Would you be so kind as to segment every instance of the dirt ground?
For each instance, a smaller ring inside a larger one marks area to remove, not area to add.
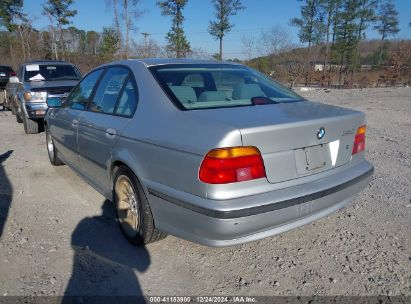
[[[10,112],[0,112],[0,295],[137,295],[143,293],[149,295],[349,295],[411,295],[411,88],[315,91],[301,93],[310,99],[360,110],[367,113],[367,141],[368,159],[375,165],[375,174],[371,183],[350,206],[326,218],[278,236],[242,245],[219,249],[206,247],[170,236],[159,242],[140,248],[129,245],[122,235],[116,222],[112,205],[70,170],[67,166],[53,168],[49,163],[45,146],[45,134],[25,135],[22,125],[17,123]]]

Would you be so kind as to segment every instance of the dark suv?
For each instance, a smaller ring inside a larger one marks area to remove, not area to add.
[[[0,90],[4,90],[8,81],[10,77],[15,76],[16,74],[10,66],[0,66]]]
[[[32,61],[23,64],[18,71],[17,76],[19,80],[19,84],[14,92],[14,96],[10,96],[12,101],[12,109],[16,116],[17,121],[24,124],[24,129],[27,134],[31,134],[38,133],[43,124],[43,120],[47,110],[46,97],[59,97],[64,100],[72,89],[82,77],[80,70],[75,66],[69,63],[62,61]]]
[[[7,106],[7,97],[5,89],[10,77],[15,76],[16,74],[10,66],[1,66],[0,64],[0,104],[3,108],[4,110]]]

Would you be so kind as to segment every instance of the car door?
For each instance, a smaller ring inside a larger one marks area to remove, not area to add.
[[[100,69],[93,72],[88,75],[76,86],[68,97],[63,107],[55,110],[50,114],[53,121],[50,125],[50,128],[57,150],[63,155],[65,162],[73,166],[77,169],[79,168],[80,162],[78,154],[78,145],[77,134],[79,122],[87,107],[89,99],[92,95],[95,86],[104,70]]]
[[[131,73],[127,68],[115,66],[107,69],[100,82],[93,97],[88,106],[88,111],[85,112],[80,121],[79,128],[79,149],[81,168],[92,183],[103,191],[106,191],[112,187],[109,184],[109,170],[111,163],[111,151],[123,129],[129,121],[134,112],[137,95],[134,80]]]

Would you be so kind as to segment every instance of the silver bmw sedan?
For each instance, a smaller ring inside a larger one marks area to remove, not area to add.
[[[106,197],[114,202],[119,222],[126,237],[135,244],[142,245],[158,240],[169,234],[208,246],[226,246],[252,241],[281,233],[321,218],[347,205],[370,181],[374,168],[365,158],[365,115],[357,111],[309,101],[262,74],[243,65],[224,62],[168,59],[148,59],[120,61],[100,66],[84,77],[64,102],[54,97],[47,100],[49,108],[45,120],[47,147],[50,162],[54,165],[66,164]]]

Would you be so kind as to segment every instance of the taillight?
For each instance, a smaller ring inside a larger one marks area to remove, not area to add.
[[[365,150],[365,140],[366,126],[364,125],[360,127],[359,127],[355,136],[354,143],[352,151],[352,155],[361,152]]]
[[[262,178],[266,177],[265,169],[261,155],[258,149],[254,147],[234,147],[232,148],[223,148],[211,150],[205,157],[200,167],[199,178],[202,182],[212,184],[226,184]]]

